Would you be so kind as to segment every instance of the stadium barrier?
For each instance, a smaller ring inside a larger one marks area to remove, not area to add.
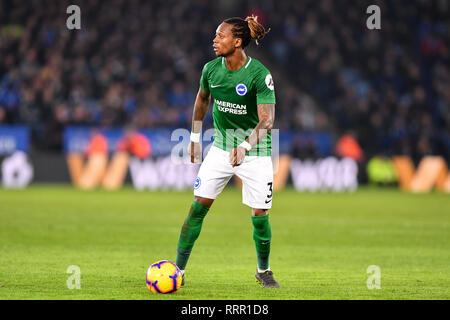
[[[444,191],[445,182],[448,170],[445,161],[442,157],[436,156],[425,156],[421,161],[417,170],[412,179],[410,187],[411,191],[416,192],[429,192],[434,186],[436,189]]]
[[[108,163],[108,159],[107,155],[100,153],[93,153],[88,156],[86,165],[81,174],[78,181],[78,186],[83,189],[92,189],[97,187],[101,182],[105,174]]]
[[[13,125],[0,125],[0,157],[5,157],[1,163],[1,168],[2,184],[4,188],[25,188],[33,180],[34,171],[33,167],[28,158],[29,140],[29,130],[27,126]]]
[[[446,192],[450,192],[450,175],[448,171],[447,165],[443,157],[439,156],[426,156],[422,158],[416,171],[413,162],[408,156],[393,156],[393,161],[397,174],[400,187],[404,190],[419,193],[429,192],[434,188],[440,191]]]
[[[398,178],[394,163],[392,159],[386,157],[376,156],[371,159],[367,162],[366,169],[369,182],[379,185],[392,185],[398,182]]]
[[[125,183],[130,183],[138,190],[173,189],[179,190],[191,188],[200,166],[187,161],[176,161],[171,157],[174,150],[181,150],[180,136],[173,135],[174,130],[162,129],[143,131],[137,142],[145,147],[140,148],[132,144],[123,143],[124,130],[112,129],[99,131],[86,127],[66,127],[64,139],[65,157],[59,153],[29,152],[29,135],[28,128],[24,126],[0,126],[0,148],[1,178],[4,188],[24,188],[31,182],[72,182],[75,186],[85,189],[103,188],[110,190],[120,189]],[[280,134],[279,148],[281,155],[274,155],[274,190],[280,190],[289,184],[299,191],[353,191],[359,186],[358,173],[367,170],[370,181],[380,181],[397,182],[402,189],[413,192],[428,192],[434,189],[450,193],[450,173],[444,159],[439,156],[428,156],[423,158],[416,169],[411,159],[406,156],[396,156],[392,158],[374,158],[369,161],[366,168],[351,158],[337,158],[329,155],[331,144],[323,133],[317,136],[307,133],[302,138],[308,137],[319,140],[321,157],[315,160],[299,159],[290,155],[295,137],[292,133]],[[205,155],[211,144],[204,147]],[[235,184],[240,185],[240,181],[236,177]],[[147,147],[143,141],[148,141]],[[188,134],[184,139],[189,140]]]
[[[176,162],[172,161],[170,156],[153,159],[140,159],[136,157],[132,157],[130,161],[130,170],[132,183],[135,189],[140,190],[145,190],[170,189],[179,190],[192,189],[196,177],[199,169],[200,165],[196,164]]]
[[[27,187],[32,180],[34,171],[32,166],[29,162],[26,153],[20,151],[16,151],[10,156],[4,159],[1,166],[2,178],[2,184],[4,188],[10,188],[21,189]]]
[[[400,188],[404,190],[409,190],[414,175],[414,171],[415,171],[413,162],[410,157],[406,156],[394,156],[392,159],[397,175]]]
[[[302,161],[298,159],[292,159],[290,168],[293,185],[296,190],[301,191],[332,191],[336,192],[347,191],[354,191],[358,186],[358,166],[356,161],[350,158],[345,158],[339,159],[335,157],[326,157],[328,158],[320,159],[315,161],[309,160]]]
[[[125,178],[128,168],[130,155],[125,152],[118,152],[113,157],[109,166],[106,171],[105,175],[102,182],[102,186],[106,189],[111,190],[115,190],[121,188],[125,180]]]
[[[443,191],[449,193],[450,193],[450,172],[447,176],[443,186]]]
[[[278,169],[274,174],[274,189],[275,191],[283,189],[286,185],[288,181],[289,176],[292,157],[284,154],[280,155],[278,159],[274,159],[274,162],[279,160],[279,163],[274,163],[274,167],[278,167]]]
[[[67,162],[72,182],[75,186],[84,189],[92,189],[101,186],[106,189],[111,190],[119,189],[123,185],[128,168],[129,160],[129,154],[125,152],[119,152],[114,154],[110,162],[108,160],[108,156],[101,153],[95,153],[90,155],[85,162],[84,155],[75,153],[67,155]]]

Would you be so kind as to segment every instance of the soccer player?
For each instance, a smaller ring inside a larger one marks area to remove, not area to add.
[[[244,50],[253,38],[257,43],[268,32],[257,20],[257,16],[252,16],[245,19],[237,18],[226,19],[218,27],[212,44],[217,57],[204,66],[194,107],[191,136],[188,152],[193,163],[200,163],[202,155],[200,137],[203,121],[209,107],[211,95],[214,99],[213,114],[215,133],[213,145],[202,163],[194,185],[194,201],[181,230],[178,242],[176,263],[182,272],[184,286],[184,271],[195,241],[199,236],[204,218],[216,198],[233,175],[237,175],[243,182],[242,201],[252,209],[253,237],[256,246],[257,262],[256,279],[266,288],[280,288],[275,280],[269,265],[271,234],[268,211],[272,207],[273,181],[273,171],[271,157],[271,130],[274,122],[275,104],[274,86],[271,74],[263,64],[254,58],[247,56]]]

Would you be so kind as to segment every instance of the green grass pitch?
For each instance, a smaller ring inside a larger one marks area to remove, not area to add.
[[[148,300],[217,299],[249,300],[274,299],[450,299],[450,195],[436,193],[416,196],[393,189],[362,188],[354,193],[300,193],[290,189],[276,192],[270,218],[272,230],[271,268],[282,289],[261,289],[254,279],[256,259],[249,208],[241,204],[241,191],[230,186],[219,196],[207,216],[187,267],[186,286],[172,294],[151,294],[145,285],[145,273],[150,264],[161,259],[175,261],[176,247],[179,232],[193,198],[191,191],[181,192],[169,191],[139,192],[127,187],[119,191],[80,191],[65,185],[34,185],[25,190],[0,190],[0,299],[144,299]],[[79,266],[81,271],[81,289],[68,289],[66,281],[71,274],[65,273],[70,265]],[[369,290],[367,286],[367,269],[371,264],[380,267],[380,289]]]

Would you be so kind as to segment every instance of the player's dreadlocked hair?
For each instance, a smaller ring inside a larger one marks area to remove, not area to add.
[[[242,48],[244,48],[250,43],[251,39],[255,40],[257,45],[259,45],[259,41],[270,31],[270,28],[266,31],[264,27],[257,21],[258,17],[253,15],[247,17],[244,19],[237,17],[227,19],[222,22],[224,22],[233,25],[232,32],[234,37],[241,38],[242,40]]]

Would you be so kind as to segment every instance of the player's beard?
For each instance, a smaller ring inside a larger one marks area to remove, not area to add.
[[[232,55],[232,54],[236,51],[232,49],[227,52],[224,51],[223,48],[218,47],[217,50],[218,51],[214,51],[217,57],[222,57],[227,58],[227,57]]]

